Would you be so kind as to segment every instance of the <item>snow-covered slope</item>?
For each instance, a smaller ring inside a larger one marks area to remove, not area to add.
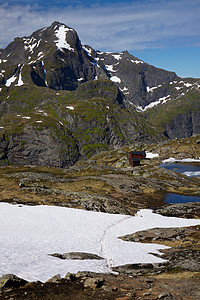
[[[45,281],[52,276],[59,273],[63,276],[68,272],[86,271],[103,272],[111,272],[110,267],[132,263],[151,263],[162,262],[163,260],[149,253],[158,253],[158,249],[166,248],[165,246],[153,244],[146,244],[126,242],[116,237],[150,228],[159,227],[177,227],[195,225],[200,224],[200,220],[195,220],[165,217],[157,214],[153,214],[151,210],[141,210],[135,217],[123,215],[117,215],[66,208],[47,206],[31,206],[13,205],[5,203],[0,203],[0,239],[1,243],[0,252],[0,276],[7,273],[13,273],[20,277],[31,281],[36,280]],[[65,253],[68,252],[83,252],[96,254],[104,258],[103,260],[63,260],[47,255],[54,253]]]

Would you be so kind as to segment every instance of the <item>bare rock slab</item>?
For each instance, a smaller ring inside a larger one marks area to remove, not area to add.
[[[95,254],[79,252],[69,252],[67,253],[62,254],[58,253],[50,254],[48,255],[51,256],[56,257],[61,259],[76,260],[100,260],[105,259]]]

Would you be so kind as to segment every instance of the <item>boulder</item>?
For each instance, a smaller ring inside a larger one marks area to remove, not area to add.
[[[18,288],[22,286],[26,285],[27,281],[21,278],[20,278],[13,274],[7,274],[0,277],[0,289],[5,288]]]

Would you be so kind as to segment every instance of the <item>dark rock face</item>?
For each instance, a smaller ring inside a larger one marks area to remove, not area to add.
[[[65,141],[61,140],[58,135],[57,137],[50,129],[47,128],[40,131],[33,130],[32,128],[25,128],[24,132],[20,134],[14,134],[9,136],[9,140],[5,141],[5,138],[2,138],[1,147],[1,159],[8,162],[12,164],[27,165],[38,165],[45,166],[63,167],[73,165],[77,161],[79,157],[79,153],[78,148],[73,139]]]
[[[166,96],[169,90],[168,84],[172,81],[177,78],[175,73],[156,68],[144,62],[133,56],[126,51],[119,53],[104,53],[97,51],[92,56],[97,62],[101,61],[102,66],[107,72],[108,77],[118,86],[125,96],[130,103],[144,107],[150,103],[155,101],[162,97]],[[149,92],[149,88],[157,87],[161,85],[159,89],[154,93]]]
[[[194,112],[188,111],[188,113],[175,116],[171,123],[165,125],[166,130],[165,131],[166,136],[170,138],[170,139],[177,138],[186,138],[191,136],[200,132],[200,112],[198,111]]]

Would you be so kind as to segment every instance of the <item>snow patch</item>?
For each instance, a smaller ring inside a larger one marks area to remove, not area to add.
[[[67,109],[74,110],[74,107],[72,106],[66,106]]]
[[[42,52],[40,52],[37,54],[38,58],[37,59],[39,60],[44,57],[45,54]]]
[[[121,79],[120,78],[116,76],[112,76],[110,79],[111,81],[117,83],[121,83]]]
[[[198,159],[188,158],[182,159],[178,159],[171,157],[170,158],[163,160],[162,163],[169,163],[180,162],[184,162],[189,163],[196,162],[200,163],[200,158]]]
[[[152,228],[163,228],[192,226],[200,224],[200,220],[190,219],[184,219],[159,215],[147,209],[140,210],[135,216],[109,214],[98,212],[85,211],[80,209],[76,209],[41,205],[40,206],[13,205],[6,203],[0,203],[0,238],[1,242],[0,255],[0,264],[1,262],[0,277],[4,274],[12,273],[29,281],[34,281],[39,280],[43,282],[58,273],[63,277],[67,272],[76,273],[79,271],[90,271],[103,273],[107,273],[111,272],[110,267],[128,264],[141,263],[157,263],[164,262],[164,260],[149,253],[160,253],[158,249],[165,249],[170,248],[163,245],[128,242],[119,239],[117,237]],[[60,260],[47,254],[56,252],[60,253],[71,252],[78,252],[93,253],[103,257],[103,260]]]
[[[121,91],[124,92],[128,91],[128,89],[129,88],[125,87],[122,89],[120,88]]]
[[[141,112],[142,111],[146,111],[146,110],[151,108],[160,104],[163,104],[170,100],[171,100],[170,95],[167,96],[162,98],[158,98],[160,99],[154,102],[152,102],[143,108],[141,107],[143,106],[136,106],[136,110]]]
[[[151,87],[151,88],[147,86],[147,88],[146,86],[147,92],[153,92],[153,90],[158,88],[162,86],[163,85],[157,85],[159,86]]]
[[[0,58],[0,64],[3,62],[4,63],[8,61],[4,59],[5,60],[1,60]]]
[[[2,73],[5,73],[5,70],[1,70],[0,72],[0,76],[2,76],[3,78],[4,74]]]
[[[42,123],[42,120],[38,120],[38,121],[35,122],[37,123]]]
[[[92,49],[85,46],[82,46],[83,49],[86,53],[87,51],[87,53],[90,57],[92,53]]]
[[[144,62],[140,60],[129,60],[133,63],[140,64],[140,63],[143,64]]]
[[[114,65],[105,65],[105,66],[107,70],[107,71],[112,72],[117,72],[117,70],[113,70]]]
[[[54,42],[56,43],[56,45],[59,50],[63,51],[62,49],[64,48],[70,51],[75,51],[74,48],[71,47],[70,44],[67,43],[66,38],[66,33],[69,31],[73,31],[73,29],[68,28],[63,25],[61,25],[56,31],[55,29],[55,34],[58,40]]]
[[[33,37],[29,38],[25,38],[23,39],[24,41],[24,47],[25,51],[28,50],[29,50],[31,54],[35,51],[33,51],[34,49],[34,48],[39,46],[40,40],[37,42],[37,40]]]
[[[117,60],[123,59],[122,58],[120,54],[119,54],[112,54],[113,57]]]
[[[25,116],[21,118],[25,119],[30,119],[30,117],[28,116]]]
[[[191,177],[200,176],[200,171],[193,172],[191,171],[186,171],[188,172],[184,172],[183,174],[189,177]]]
[[[84,80],[84,78],[80,77],[82,78],[77,79],[78,82],[79,80],[79,82]]]
[[[187,87],[191,87],[193,85],[189,83],[184,83],[184,86]]]
[[[159,157],[159,154],[157,153],[146,152],[146,158],[152,158]]]
[[[32,61],[31,61],[27,64],[29,65],[33,64],[37,62],[36,60]],[[35,68],[35,66],[32,67]]]
[[[45,86],[48,87],[48,84],[46,78],[46,72],[44,67],[44,63],[42,60],[41,62],[44,75],[44,78]]]
[[[13,76],[6,80],[6,84],[4,84],[8,87],[10,87],[13,82],[15,82],[15,81],[17,78],[18,77],[14,74]]]
[[[105,52],[102,52],[98,51],[96,52],[100,55],[105,54]]]
[[[22,65],[20,69],[19,78],[18,79],[18,83],[14,86],[20,86],[24,85],[24,83],[22,79],[22,69],[24,65]]]

